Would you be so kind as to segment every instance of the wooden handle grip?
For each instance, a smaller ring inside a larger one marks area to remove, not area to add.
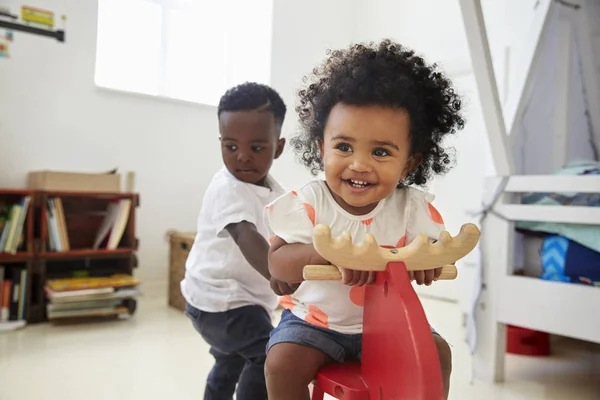
[[[340,280],[342,277],[341,273],[337,267],[333,265],[306,265],[303,270],[303,276],[305,280]],[[452,280],[456,278],[458,273],[457,269],[455,265],[447,265],[443,267],[439,280]]]

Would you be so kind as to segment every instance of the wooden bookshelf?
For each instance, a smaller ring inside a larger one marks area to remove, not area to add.
[[[130,257],[134,253],[135,249],[131,248],[121,248],[113,250],[103,249],[80,249],[58,252],[46,252],[40,253],[40,258],[45,259],[55,259],[88,258],[105,258],[126,257]]]
[[[8,208],[15,204],[20,204],[24,197],[29,196],[31,200],[24,217],[22,232],[22,243],[19,237],[19,245],[15,254],[4,252],[4,248],[0,249],[0,266],[3,267],[5,280],[12,280],[14,271],[18,271],[25,270],[27,274],[27,289],[24,303],[25,311],[25,319],[30,321],[32,310],[35,314],[36,307],[39,308],[39,304],[35,303],[39,299],[33,296],[30,289],[32,280],[35,273],[34,267],[35,255],[34,251],[35,247],[34,242],[35,238],[34,225],[34,206],[35,192],[30,190],[10,189],[0,189],[0,204],[4,205]],[[0,308],[2,301],[0,298]]]
[[[135,229],[136,218],[136,210],[139,205],[139,195],[135,193],[102,193],[38,191],[11,189],[0,189],[0,201],[17,203],[25,196],[31,196],[31,201],[25,221],[23,245],[16,254],[0,253],[0,265],[9,266],[20,266],[27,269],[29,278],[27,284],[27,320],[29,324],[46,321],[46,299],[44,288],[46,280],[71,276],[75,273],[93,276],[106,276],[119,273],[133,274],[133,270],[137,265],[136,253],[138,246]],[[95,238],[110,203],[122,200],[132,200],[122,237],[115,249],[107,249],[104,243],[97,249],[93,248]],[[54,251],[49,247],[48,199],[60,198],[64,212],[66,231],[71,247],[65,251]]]

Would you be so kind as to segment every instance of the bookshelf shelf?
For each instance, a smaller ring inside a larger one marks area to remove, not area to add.
[[[47,197],[71,197],[82,198],[80,197],[103,199],[133,199],[136,206],[139,206],[139,195],[135,193],[113,192],[81,192],[59,191],[38,191],[39,195]]]
[[[28,195],[33,196],[35,192],[36,191],[24,189],[13,189],[7,188],[9,189],[0,189],[0,195],[5,196],[23,196]]]
[[[48,301],[44,289],[48,280],[78,276],[102,277],[117,274],[126,274],[133,275],[133,269],[137,267],[136,252],[139,244],[135,233],[136,218],[136,210],[139,205],[139,195],[135,193],[100,193],[11,189],[0,189],[0,206],[4,205],[4,210],[9,209],[14,205],[22,204],[24,198],[29,197],[27,211],[21,213],[23,227],[16,254],[0,250],[0,267],[4,273],[4,279],[15,281],[16,271],[24,271],[25,311],[20,313],[30,323],[46,322]],[[100,229],[116,205],[117,211],[114,221],[120,221],[118,232],[110,229],[98,248],[94,249]],[[131,314],[135,309],[135,300],[131,299],[127,306]],[[56,214],[56,209],[49,206],[60,203],[60,214]],[[57,240],[68,244],[60,247],[56,247]],[[57,232],[56,215],[61,217]],[[11,241],[13,252],[15,240]],[[3,229],[0,225],[0,235]]]
[[[5,253],[0,253],[0,264],[3,263],[18,263],[30,261],[34,259],[34,253],[32,252],[19,252],[15,254]]]
[[[104,249],[80,249],[57,252],[46,252],[38,254],[40,259],[55,259],[78,258],[100,258],[123,257],[129,257],[136,251],[132,248],[121,248],[112,250]]]

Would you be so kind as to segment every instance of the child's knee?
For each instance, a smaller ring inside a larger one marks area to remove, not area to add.
[[[318,350],[291,343],[281,343],[272,347],[268,353],[265,364],[265,373],[267,381],[285,383],[292,385],[307,385],[311,383],[319,369],[328,361],[328,357],[323,353]]]
[[[274,351],[278,346],[274,346],[269,352],[266,358],[264,369],[265,369],[265,375],[269,380],[278,379],[284,379],[288,376],[293,375],[293,367],[292,367],[295,363],[290,362],[290,358],[286,359],[285,352],[279,351]]]
[[[445,377],[450,375],[452,368],[452,355],[450,347],[446,341],[442,337],[438,335],[434,335],[434,340],[438,354],[439,359],[441,368],[442,369],[442,373]]]

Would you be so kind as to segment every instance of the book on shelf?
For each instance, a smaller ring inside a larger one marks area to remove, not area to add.
[[[99,301],[117,299],[122,300],[137,297],[140,293],[137,288],[121,288],[117,290],[110,290],[106,291],[98,289],[94,289],[83,291],[79,291],[67,292],[59,296],[57,292],[47,295],[53,304],[94,301]]]
[[[123,199],[109,202],[102,221],[95,236],[94,243],[90,243],[92,249],[96,250],[103,248],[109,250],[113,250],[117,249],[126,229],[129,218],[132,205],[132,199]],[[65,211],[61,197],[48,198],[46,218],[48,235],[48,244],[50,251],[62,252],[71,250],[71,246],[69,240]]]
[[[25,267],[11,266],[0,266],[0,318],[0,322],[15,321],[25,321],[27,314],[27,300],[28,282],[29,278],[27,269]]]
[[[129,314],[129,308],[125,303],[139,296],[138,285],[139,281],[130,275],[121,274],[108,277],[100,277],[68,278],[49,280],[45,288],[46,294],[49,301],[46,307],[46,313],[49,320],[54,320],[70,318],[94,317]]]
[[[25,247],[26,240],[24,239],[25,235],[25,229],[24,229],[26,218],[31,201],[31,196],[23,196],[19,202],[10,204],[5,202],[0,203],[0,252],[15,254],[20,250],[18,249]]]
[[[98,231],[93,245],[93,249],[99,249],[104,244],[107,249],[112,250],[117,249],[126,228],[132,204],[131,199],[123,199],[110,202],[103,220]]]
[[[77,291],[93,289],[111,289],[123,287],[134,287],[138,285],[139,281],[131,275],[123,274],[117,274],[107,277],[78,277],[48,280],[47,285],[48,289],[54,292],[62,292]]]
[[[55,197],[47,200],[47,214],[46,212],[47,219],[49,246],[51,251],[69,251],[70,249],[66,220],[61,198],[59,197]]]

